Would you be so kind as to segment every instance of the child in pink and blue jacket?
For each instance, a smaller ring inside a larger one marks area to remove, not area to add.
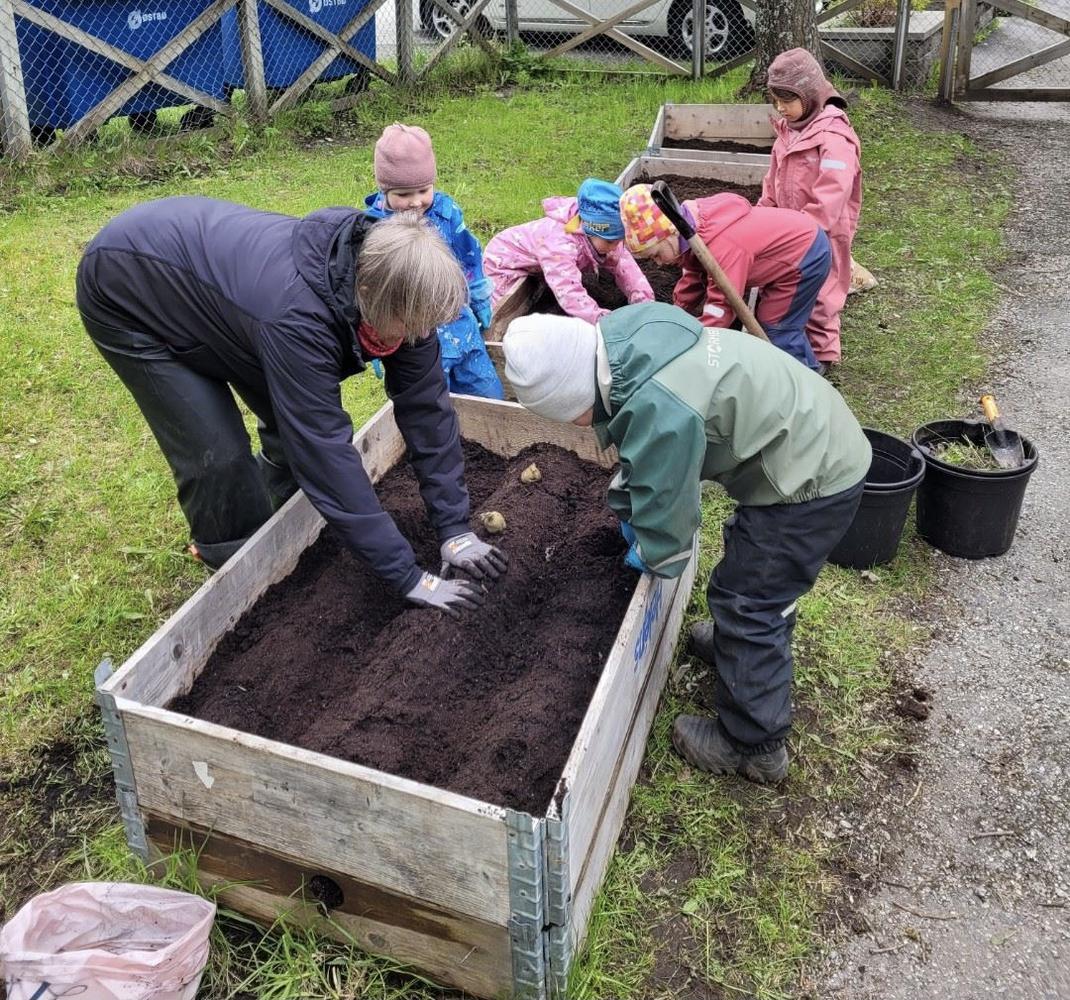
[[[806,334],[817,360],[824,366],[841,361],[840,317],[851,283],[851,249],[861,207],[860,143],[844,111],[845,101],[825,77],[821,66],[807,50],[798,47],[779,54],[771,63],[767,76],[770,99],[781,117],[773,123],[777,134],[758,206],[796,209],[811,217],[828,234],[832,257],[829,275],[821,288],[806,327]]]
[[[580,185],[577,197],[552,197],[543,201],[544,217],[503,231],[489,241],[484,252],[484,271],[494,284],[492,301],[495,306],[519,281],[531,274],[541,274],[565,313],[593,324],[609,312],[592,299],[582,285],[584,273],[598,274],[603,268],[611,273],[629,304],[654,300],[651,286],[622,242],[625,234],[618,203],[623,192],[617,185],[590,177]]]
[[[503,387],[488,353],[482,333],[491,322],[491,284],[484,274],[481,244],[478,239],[466,226],[461,209],[449,195],[435,189],[436,165],[430,137],[423,128],[395,123],[384,130],[374,149],[374,173],[379,190],[365,199],[365,215],[372,219],[385,218],[396,212],[418,211],[433,225],[462,268],[469,289],[469,302],[455,319],[437,328],[441,364],[450,391],[496,399],[504,398]],[[380,369],[372,362],[378,375]]]

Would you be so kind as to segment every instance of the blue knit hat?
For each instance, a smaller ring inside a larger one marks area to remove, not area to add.
[[[583,231],[589,236],[595,236],[612,241],[624,239],[625,232],[620,213],[620,199],[623,193],[620,187],[612,183],[594,178],[588,178],[580,185],[577,196],[579,217]]]

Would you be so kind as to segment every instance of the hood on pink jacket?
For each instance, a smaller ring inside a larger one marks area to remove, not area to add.
[[[561,223],[566,223],[578,213],[578,203],[576,197],[566,196],[556,196],[547,198],[542,201],[542,206],[545,216]]]
[[[702,224],[702,234],[704,241],[708,243],[719,236],[724,230],[749,214],[753,208],[748,200],[740,195],[728,192],[724,192],[710,197],[688,201],[684,203],[694,219]]]
[[[840,136],[852,144],[859,155],[861,151],[860,142],[845,112],[839,107],[828,105],[800,130],[793,130],[784,119],[771,116],[770,120],[778,136],[784,143],[788,150],[795,151],[820,141],[822,134],[830,133]]]

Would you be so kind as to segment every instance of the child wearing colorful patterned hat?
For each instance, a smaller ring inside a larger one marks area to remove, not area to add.
[[[479,240],[465,225],[462,210],[450,196],[435,189],[437,167],[430,137],[423,128],[395,123],[384,130],[374,149],[374,173],[379,190],[365,198],[365,213],[372,218],[385,218],[397,212],[416,212],[426,217],[443,239],[463,269],[468,288],[468,301],[457,318],[437,328],[442,365],[451,392],[501,399],[504,395],[500,379],[488,354],[482,333],[491,322],[491,283],[484,274],[482,249]]]
[[[583,285],[583,275],[604,269],[610,272],[629,303],[652,301],[654,296],[649,283],[622,244],[625,232],[620,213],[621,190],[617,185],[589,177],[580,186],[576,197],[553,197],[543,201],[544,217],[503,231],[488,241],[484,257],[485,274],[493,281],[493,301],[495,305],[520,281],[532,274],[540,274],[566,314],[594,323],[608,312],[589,296]]]
[[[774,208],[754,208],[740,195],[724,193],[683,203],[683,213],[740,294],[755,286],[760,291],[755,315],[772,342],[814,370],[822,370],[804,333],[808,317],[829,269],[830,253],[828,238],[812,219],[800,212]],[[640,184],[625,190],[620,203],[627,248],[637,256],[653,260],[661,265],[680,264],[683,272],[674,289],[673,303],[699,318],[704,327],[728,328],[736,317],[725,296],[669,220],[653,201],[650,185]]]

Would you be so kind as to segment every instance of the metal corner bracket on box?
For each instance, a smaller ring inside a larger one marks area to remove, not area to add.
[[[510,810],[507,814],[510,906],[511,914],[509,924],[513,971],[513,997],[517,1000],[565,1000],[571,951],[570,900],[566,818],[537,819],[529,814]]]
[[[139,809],[133,772],[124,724],[117,710],[114,695],[102,689],[104,684],[112,674],[114,669],[110,659],[104,658],[94,671],[95,699],[100,708],[106,740],[111,757],[117,797],[121,817],[129,847],[143,861],[149,861],[148,845],[144,826]]]

